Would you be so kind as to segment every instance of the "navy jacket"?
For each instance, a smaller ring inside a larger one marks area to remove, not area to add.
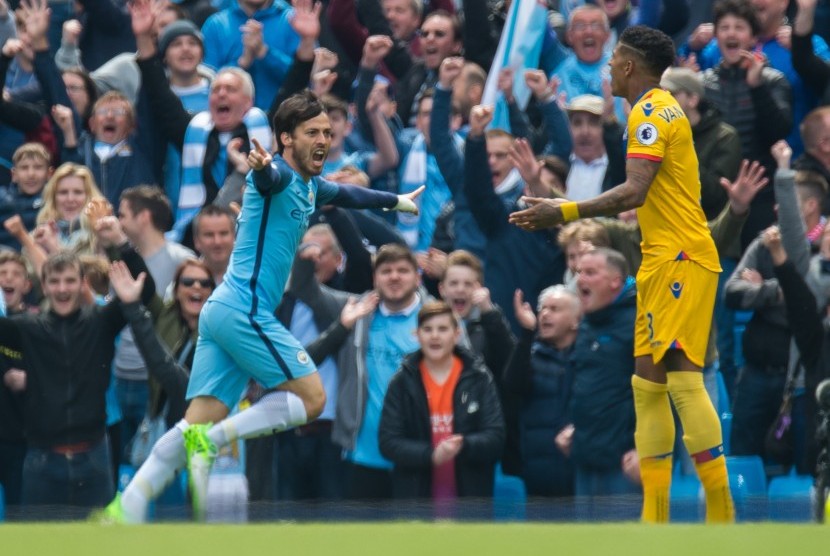
[[[585,315],[579,329],[572,358],[574,379],[571,403],[574,431],[571,458],[577,467],[605,471],[621,469],[622,455],[634,447],[635,416],[631,380],[634,369],[634,325],[636,314],[636,286],[630,278],[619,297],[608,307]]]

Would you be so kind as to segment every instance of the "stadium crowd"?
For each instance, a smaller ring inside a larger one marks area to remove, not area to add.
[[[791,328],[791,318],[821,320],[830,313],[830,199],[830,3],[826,0],[548,0],[535,62],[500,59],[497,51],[512,2],[469,0],[194,0],[81,0],[0,0],[0,223],[0,277],[6,318],[0,318],[0,479],[7,506],[67,505],[100,508],[113,498],[120,464],[141,464],[149,437],[181,420],[201,308],[228,268],[253,140],[275,150],[270,121],[283,100],[307,87],[323,100],[333,127],[324,178],[402,194],[426,185],[417,214],[323,207],[311,217],[276,317],[301,341],[318,368],[328,398],[318,419],[275,436],[247,441],[247,474],[252,499],[318,501],[434,500],[440,516],[457,497],[492,498],[496,471],[522,478],[530,497],[579,499],[641,492],[631,379],[634,368],[635,276],[642,258],[636,212],[579,221],[557,229],[526,231],[508,223],[508,215],[525,207],[522,196],[586,200],[624,181],[627,103],[611,95],[607,64],[618,35],[636,23],[658,28],[676,39],[677,60],[660,84],[677,99],[690,122],[699,163],[701,200],[723,268],[704,375],[713,398],[721,375],[733,414],[730,455],[761,455],[768,475],[816,472],[816,387],[827,365],[815,337]],[[786,394],[792,396],[793,454],[772,453],[764,441]],[[240,408],[263,397],[263,387],[251,382]],[[496,113],[480,106],[498,98]],[[435,365],[452,352],[452,366]],[[128,277],[147,276],[137,289]]]

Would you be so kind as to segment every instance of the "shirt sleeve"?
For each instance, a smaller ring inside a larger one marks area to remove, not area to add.
[[[635,106],[630,115],[628,123],[627,158],[642,158],[657,162],[662,161],[668,144],[671,128],[671,122],[676,116],[672,113],[673,107],[658,108],[653,103],[646,101]]]

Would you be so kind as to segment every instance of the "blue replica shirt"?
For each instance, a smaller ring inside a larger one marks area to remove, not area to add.
[[[360,430],[353,450],[349,455],[349,459],[355,463],[369,467],[385,469],[392,469],[394,465],[380,454],[378,435],[383,402],[392,376],[397,372],[405,355],[418,349],[419,345],[415,334],[417,326],[417,314],[421,305],[420,300],[415,306],[402,313],[386,314],[380,309],[376,311],[371,323],[366,353],[367,391],[368,395]]]
[[[393,208],[397,203],[397,196],[390,193],[371,190],[355,186],[341,185],[314,176],[307,182],[278,155],[274,155],[274,160],[270,166],[255,172],[249,172],[241,212],[239,216],[236,242],[224,280],[211,296],[212,300],[252,314],[262,313],[273,314],[281,300],[297,248],[308,226],[308,219],[318,205],[332,204],[346,208]]]

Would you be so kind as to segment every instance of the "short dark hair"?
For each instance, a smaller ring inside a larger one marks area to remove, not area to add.
[[[449,19],[453,33],[453,42],[463,42],[463,26],[461,20],[458,16],[443,9],[438,9],[429,13],[422,21],[421,26],[430,19],[436,17],[441,17]]]
[[[438,300],[434,301],[426,302],[418,312],[417,321],[417,325],[419,328],[427,321],[432,318],[443,315],[447,315],[450,317],[454,327],[458,328],[459,325],[458,320],[451,307],[448,303],[442,300]]]
[[[828,182],[821,174],[815,171],[803,170],[795,172],[794,182],[795,186],[799,187],[809,198],[816,199],[821,206],[828,193]]]
[[[373,271],[376,271],[381,265],[401,261],[405,261],[412,265],[417,272],[418,264],[414,254],[408,247],[395,243],[391,243],[382,246],[378,249],[373,262]]]
[[[41,280],[45,283],[49,274],[62,272],[69,268],[77,269],[81,277],[84,278],[84,270],[78,255],[74,252],[69,250],[62,250],[50,255],[44,263],[41,270]]]
[[[202,217],[207,216],[225,216],[230,220],[232,227],[236,220],[236,217],[230,209],[212,203],[202,207],[193,219],[191,225],[194,238],[199,232],[199,224]]]
[[[326,112],[326,108],[320,100],[312,91],[306,89],[291,96],[281,103],[273,118],[272,125],[277,143],[277,153],[282,154],[284,150],[284,146],[281,140],[281,133],[292,134],[297,127],[304,122]]]
[[[642,25],[636,25],[625,29],[618,40],[619,44],[626,47],[636,53],[645,67],[651,75],[659,78],[668,67],[672,66],[675,59],[675,47],[670,37],[661,31]]]
[[[131,210],[135,215],[144,210],[149,210],[153,227],[162,232],[167,232],[172,228],[173,220],[172,210],[170,202],[162,190],[156,186],[146,185],[141,185],[127,188],[121,193],[120,200],[128,202]]]
[[[546,169],[557,177],[563,185],[567,183],[567,177],[569,170],[569,166],[567,162],[555,155],[545,155],[538,159],[542,164],[542,168]]]
[[[713,6],[713,21],[716,28],[721,19],[730,15],[747,21],[751,29],[753,36],[757,36],[760,32],[760,23],[757,16],[755,8],[749,0],[720,0]]]
[[[89,97],[89,101],[86,109],[83,114],[80,114],[81,120],[85,122],[92,116],[92,110],[98,99],[99,95],[97,87],[87,71],[80,67],[73,67],[62,70],[62,75],[71,74],[77,76],[82,80],[85,91]]]

